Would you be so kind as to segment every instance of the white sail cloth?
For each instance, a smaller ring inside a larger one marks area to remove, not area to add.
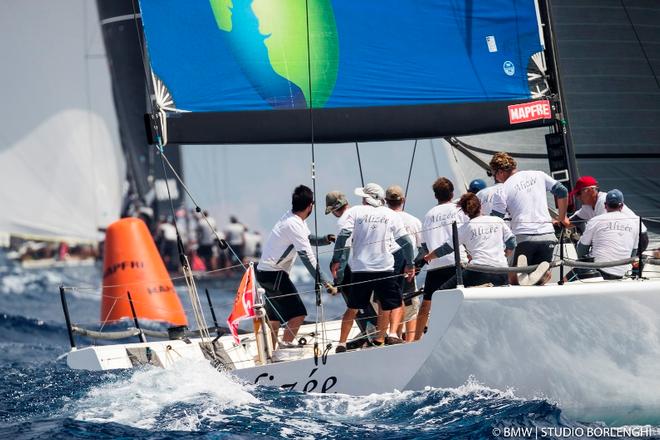
[[[9,3],[0,20],[4,35],[12,37],[0,39],[0,50],[5,56],[0,75],[4,98],[0,111],[3,129],[0,138],[0,233],[45,239],[76,241],[98,241],[98,229],[117,219],[120,213],[124,178],[124,162],[118,139],[108,71],[93,2],[69,3],[65,6],[30,0]],[[40,38],[35,38],[34,29],[39,29]]]

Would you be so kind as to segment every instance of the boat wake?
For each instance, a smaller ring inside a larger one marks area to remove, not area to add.
[[[452,437],[464,435],[489,435],[492,427],[500,424],[541,425],[566,425],[559,408],[545,400],[528,400],[517,398],[511,390],[501,391],[485,387],[473,380],[455,389],[428,388],[424,390],[375,394],[361,397],[342,395],[319,395],[288,392],[242,383],[227,374],[217,372],[204,361],[196,364],[181,364],[169,370],[145,368],[125,377],[120,376],[90,390],[80,399],[64,408],[63,413],[79,422],[95,423],[111,423],[149,431],[223,432],[229,434],[249,433],[253,435],[278,436],[288,438],[341,437],[346,436],[377,437],[384,432],[400,437]]]

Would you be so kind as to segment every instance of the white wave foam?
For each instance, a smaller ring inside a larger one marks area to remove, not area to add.
[[[197,363],[187,363],[181,362],[169,369],[149,368],[136,371],[129,379],[122,379],[96,387],[87,393],[85,397],[75,403],[73,408],[74,418],[85,421],[102,422],[113,422],[145,429],[155,428],[178,430],[195,430],[202,420],[211,417],[220,422],[216,416],[224,409],[257,403],[258,401],[250,392],[249,386],[241,384],[228,375],[217,372],[209,363],[201,361]],[[185,411],[182,418],[178,410],[176,420],[169,420],[163,413],[168,407],[176,404],[204,405],[202,412]],[[158,426],[160,419],[167,426]]]

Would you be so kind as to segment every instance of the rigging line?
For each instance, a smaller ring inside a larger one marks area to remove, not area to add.
[[[414,144],[410,165],[407,181],[404,194],[404,201],[402,209],[405,210],[405,205],[407,198],[411,176],[413,168],[414,160],[418,141],[419,140],[415,139]]]
[[[315,147],[315,137],[313,111],[312,69],[311,66],[311,45],[309,19],[309,0],[305,0],[306,26],[307,50],[308,85],[309,97],[309,105],[308,103],[310,126],[312,165],[312,181],[314,202],[313,206],[314,216],[314,233],[318,238],[318,221],[316,199],[317,199],[316,180]],[[318,328],[318,323],[319,310],[322,310],[322,299],[320,287],[320,280],[319,245],[317,239],[315,242],[316,265],[315,270],[315,281],[316,300],[317,316],[315,320],[316,326]],[[323,326],[323,330],[322,340],[325,340],[325,329]]]
[[[364,187],[365,186],[363,172],[361,161],[360,153],[359,148],[359,144],[356,140],[355,144],[358,162],[359,169],[361,182],[362,187]]]
[[[476,152],[484,154],[492,155],[498,152],[498,151],[476,147],[472,145],[466,143],[455,137],[445,137],[444,139],[451,144],[456,145],[460,145],[462,148]],[[512,157],[516,158],[529,159],[547,159],[549,155],[541,153],[509,153]]]
[[[621,5],[632,28],[633,32],[646,61],[647,61],[648,65],[653,76],[657,86],[660,88],[660,81],[646,50],[642,42],[635,26],[631,18],[628,10],[625,4],[625,0],[621,0]]]

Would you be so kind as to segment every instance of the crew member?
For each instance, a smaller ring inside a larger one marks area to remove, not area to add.
[[[307,314],[306,309],[289,276],[297,255],[315,280],[319,274],[319,280],[329,291],[336,292],[326,280],[319,268],[310,241],[311,235],[305,221],[311,214],[314,202],[312,190],[306,186],[302,185],[296,187],[292,195],[292,206],[274,226],[264,245],[261,258],[256,269],[256,279],[265,290],[266,294],[266,312],[271,326],[274,345],[276,344],[280,325],[285,325],[285,330],[282,339],[286,345],[291,344]],[[324,244],[330,243],[327,239]]]
[[[395,279],[397,275],[394,271],[394,258],[391,252],[390,243],[393,239],[403,249],[405,261],[413,262],[413,252],[412,243],[399,216],[384,206],[384,189],[375,183],[370,183],[362,188],[356,188],[355,194],[363,198],[363,204],[349,210],[346,220],[336,242],[331,268],[334,275],[340,270],[341,260],[346,241],[352,234],[352,249],[349,261],[352,271],[352,286],[347,308],[342,321],[340,337],[340,346],[345,344],[358,310],[366,306],[373,292],[379,306],[379,311],[377,324],[378,334],[373,340],[375,345],[402,343],[401,339],[395,335],[401,321],[402,307],[402,296]],[[408,279],[414,278],[414,266],[409,263],[404,272]]]
[[[482,215],[486,216],[491,215],[495,194],[502,190],[502,184],[496,182],[495,185],[488,187],[482,179],[474,179],[469,186],[468,191],[477,195],[481,203]]]
[[[386,189],[385,198],[387,207],[394,211],[401,219],[408,235],[412,242],[415,253],[419,253],[421,246],[422,238],[421,236],[422,224],[419,219],[403,210],[406,199],[403,190],[400,186],[394,185]],[[399,327],[396,334],[401,338],[403,331],[403,327],[405,323],[405,339],[407,343],[413,341],[416,327],[416,320],[419,307],[421,300],[419,296],[414,296],[413,298],[404,300],[403,323]],[[402,249],[395,242],[391,250],[395,260],[395,273],[403,274],[406,265],[415,263],[412,261],[405,261]],[[408,280],[404,276],[396,279],[403,296],[412,293],[417,290],[415,278]]]
[[[426,213],[422,222],[422,239],[421,252],[415,260],[425,262],[421,258],[428,253],[429,249],[433,250],[452,240],[452,223],[465,224],[469,219],[452,200],[454,195],[454,187],[452,182],[444,177],[440,177],[433,183],[432,187],[437,204]],[[418,314],[415,333],[415,340],[420,339],[427,324],[431,305],[432,295],[436,291],[455,274],[455,263],[453,254],[431,259],[425,280],[423,301]],[[462,246],[460,252],[461,262],[467,262],[467,256]]]
[[[576,226],[579,231],[583,233],[587,221],[597,216],[607,212],[605,206],[606,192],[599,191],[598,182],[593,176],[581,176],[576,182],[575,186],[570,195],[576,197],[582,204],[581,208],[571,216],[571,220]],[[647,227],[641,222],[641,230],[639,248],[643,252],[647,249],[649,241]],[[631,218],[639,217],[626,205],[623,205],[622,212]]]
[[[583,234],[578,243],[577,248],[578,257],[583,258],[588,254],[590,246],[595,263],[608,262],[629,258],[636,255],[639,238],[639,218],[623,212],[624,204],[624,198],[621,190],[615,189],[606,193],[605,202],[606,213],[595,216],[588,221]],[[598,269],[604,279],[619,279],[632,269],[631,264],[623,265]]]
[[[552,261],[554,248],[557,242],[547,204],[546,192],[550,192],[555,196],[558,209],[558,222],[567,227],[570,224],[566,216],[568,200],[568,192],[566,187],[543,172],[531,170],[518,171],[516,162],[508,153],[498,152],[492,158],[490,162],[491,171],[496,181],[503,184],[500,192],[495,194],[492,214],[502,218],[507,210],[511,216],[511,230],[515,234],[517,243],[513,261],[519,263],[519,257],[523,256],[518,265],[536,265],[544,262],[548,263]],[[531,283],[545,284],[550,278],[550,273],[546,271],[538,281],[530,276],[525,278]],[[511,282],[519,282],[516,276],[512,273]]]

